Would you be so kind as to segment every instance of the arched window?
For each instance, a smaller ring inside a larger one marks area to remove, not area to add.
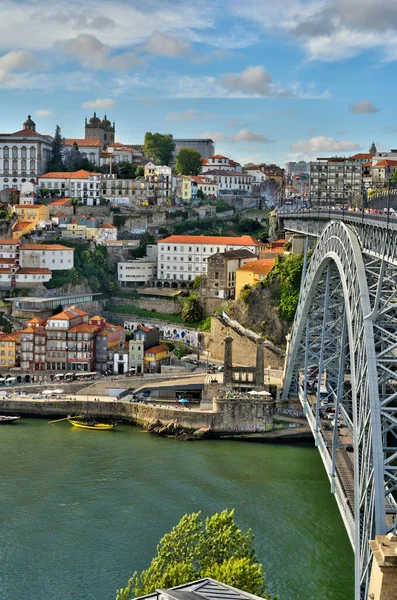
[[[27,149],[24,145],[21,149],[21,157],[22,159],[26,159],[27,157]]]
[[[30,163],[30,170],[34,172],[36,168],[36,162],[35,160],[31,160]]]
[[[4,146],[3,151],[3,157],[6,159],[10,158],[9,157],[9,148],[8,146]]]
[[[12,169],[13,171],[17,171],[18,169],[18,161],[14,159],[12,161]]]
[[[18,157],[18,149],[15,145],[12,149],[12,157],[13,159],[17,159]]]
[[[4,170],[8,170],[9,168],[9,161],[10,160],[6,159],[4,161]]]
[[[36,149],[33,145],[30,149],[30,158],[32,159],[36,158]]]
[[[22,159],[21,164],[21,168],[24,172],[26,169],[27,163],[26,159]]]

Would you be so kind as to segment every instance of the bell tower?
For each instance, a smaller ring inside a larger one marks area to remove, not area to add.
[[[113,121],[113,127],[111,123],[107,118],[106,115],[102,121],[97,116],[95,111],[94,114],[89,120],[85,119],[85,139],[96,139],[101,141],[101,150],[108,145],[114,143],[115,139],[115,124]]]

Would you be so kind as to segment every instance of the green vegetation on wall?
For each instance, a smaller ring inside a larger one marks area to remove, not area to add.
[[[279,294],[278,298],[279,312],[281,318],[287,321],[293,321],[298,303],[300,292],[300,288],[304,258],[302,254],[289,256],[277,256],[275,260],[275,266],[268,278],[278,277],[279,283]]]

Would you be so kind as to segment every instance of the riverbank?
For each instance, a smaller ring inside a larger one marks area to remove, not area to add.
[[[216,411],[167,406],[160,406],[114,399],[97,401],[82,399],[15,399],[0,400],[0,414],[17,414],[37,418],[55,419],[75,415],[87,414],[87,409],[90,416],[99,419],[109,419],[124,423],[134,424],[159,435],[179,437],[183,439],[221,438],[252,439],[259,441],[282,439],[311,439],[311,433],[306,423],[302,420],[301,424],[281,428],[279,423],[274,423],[272,418],[259,413],[256,419],[244,410],[249,408],[243,402],[229,403],[224,407],[225,402],[220,403],[220,410]]]

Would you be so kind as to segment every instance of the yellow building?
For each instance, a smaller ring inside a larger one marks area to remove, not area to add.
[[[18,239],[31,231],[41,222],[49,220],[49,210],[48,206],[39,204],[18,204],[13,206],[14,212],[17,217],[17,222],[13,224],[12,233],[12,239]]]
[[[17,362],[19,361],[18,350],[18,346],[20,337],[20,333],[14,333],[8,334],[0,333],[0,368],[3,372],[6,368],[8,369],[17,366]]]
[[[169,355],[169,350],[167,345],[161,344],[162,345],[155,346],[146,350],[144,354],[144,361],[145,371],[154,372],[161,372],[161,363],[168,359]]]
[[[253,286],[260,281],[264,279],[269,272],[273,269],[275,263],[275,259],[261,259],[263,260],[252,261],[248,262],[240,268],[236,270],[236,275],[235,298],[237,299],[241,291],[245,285]]]

